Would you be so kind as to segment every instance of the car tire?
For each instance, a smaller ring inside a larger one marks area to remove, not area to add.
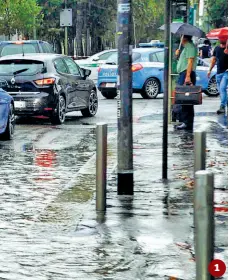
[[[154,78],[149,78],[145,83],[143,89],[142,93],[141,91],[141,96],[145,99],[156,99],[156,98],[160,91],[160,84],[158,80]]]
[[[64,123],[65,122],[66,110],[66,103],[65,99],[63,95],[60,95],[58,100],[57,109],[57,113],[56,111],[50,119],[51,123],[55,125],[59,125]]]
[[[214,75],[210,80],[208,84],[208,88],[207,89],[205,92],[206,95],[210,97],[215,97],[219,96],[219,93],[217,87],[216,78]]]
[[[0,135],[0,139],[3,140],[12,140],[14,135],[15,119],[14,108],[13,104],[10,104],[10,109],[8,118],[7,125],[6,129],[4,133]]]
[[[81,112],[84,117],[92,117],[96,115],[98,108],[98,98],[97,94],[95,90],[91,90],[90,95],[88,101],[88,107],[82,110],[81,111]]]
[[[117,96],[117,92],[115,91],[105,92],[107,91],[102,91],[101,93],[103,96],[104,97],[107,99],[113,99]]]

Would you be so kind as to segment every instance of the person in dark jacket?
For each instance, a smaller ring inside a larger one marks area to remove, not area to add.
[[[199,50],[199,54],[200,58],[204,59],[206,58],[210,58],[211,56],[211,45],[210,41],[206,39],[204,42],[204,44]]]

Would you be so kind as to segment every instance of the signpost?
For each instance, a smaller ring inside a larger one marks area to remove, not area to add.
[[[72,26],[72,9],[67,9],[67,0],[65,0],[65,9],[62,9],[60,13],[60,26],[65,28],[65,54],[68,55],[68,27],[71,26]]]
[[[133,188],[134,184],[133,177],[133,141],[132,118],[132,47],[132,0],[118,0],[117,32],[118,38],[118,86],[118,102],[117,106],[118,112],[117,111],[118,123],[118,187],[117,191],[118,195],[133,195]]]

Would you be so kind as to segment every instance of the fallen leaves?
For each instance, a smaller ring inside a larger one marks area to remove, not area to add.
[[[190,189],[193,189],[194,187],[194,179],[190,177],[186,174],[180,174],[175,178],[180,179],[186,181],[185,184],[186,187]]]
[[[190,249],[191,247],[191,245],[187,243],[179,242],[174,243],[179,247],[183,249]]]
[[[191,189],[195,188],[194,187],[195,182],[194,181],[192,178],[191,180],[186,183],[185,186]]]
[[[217,167],[224,166],[228,166],[228,163],[226,162],[212,160],[212,161],[209,162],[207,166],[208,167]]]

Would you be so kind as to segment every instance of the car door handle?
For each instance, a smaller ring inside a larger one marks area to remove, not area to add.
[[[163,71],[164,69],[165,68],[160,68],[159,71]]]

